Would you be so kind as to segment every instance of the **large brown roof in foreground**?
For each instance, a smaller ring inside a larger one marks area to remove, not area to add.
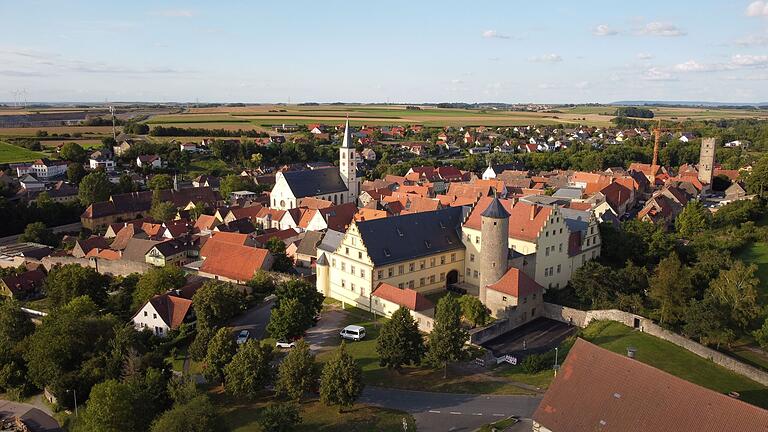
[[[534,421],[554,432],[581,432],[585,431],[618,432],[656,432],[673,431],[677,432],[768,431],[768,411],[686,381],[633,359],[606,350],[578,338],[569,354],[533,416]]]

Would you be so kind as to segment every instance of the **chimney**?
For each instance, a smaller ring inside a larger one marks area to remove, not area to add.
[[[537,206],[536,204],[532,204],[530,207],[530,220],[534,220],[537,212]]]

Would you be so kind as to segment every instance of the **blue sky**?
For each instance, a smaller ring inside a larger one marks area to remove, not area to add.
[[[623,99],[768,102],[768,1],[733,0],[620,2],[616,1],[418,1],[147,1],[113,2],[0,0],[0,100],[12,101],[14,90],[25,89],[29,101],[124,101],[285,102],[317,101],[398,102],[484,101],[557,103],[606,102]]]

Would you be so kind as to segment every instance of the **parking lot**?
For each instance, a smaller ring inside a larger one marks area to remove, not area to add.
[[[531,354],[539,354],[553,349],[561,343],[570,335],[576,332],[577,328],[561,322],[545,318],[539,318],[483,344],[484,347],[492,351],[494,355],[498,357],[506,354],[521,358]]]

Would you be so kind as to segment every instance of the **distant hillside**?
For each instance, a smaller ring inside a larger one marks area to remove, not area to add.
[[[692,107],[708,107],[717,108],[736,107],[740,108],[761,107],[768,107],[768,102],[750,103],[740,103],[734,102],[730,103],[720,102],[690,101],[618,101],[610,103],[610,105],[638,105],[661,106]]]

